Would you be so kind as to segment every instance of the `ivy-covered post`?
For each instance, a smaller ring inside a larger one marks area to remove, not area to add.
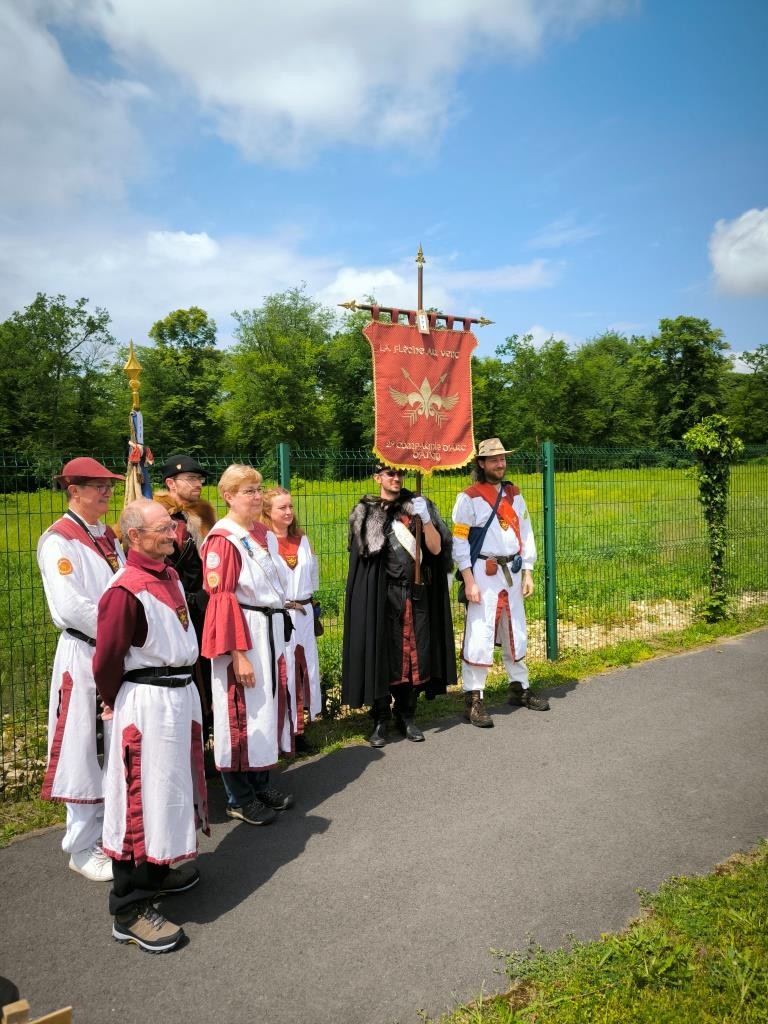
[[[726,529],[727,501],[731,464],[745,450],[742,441],[732,433],[728,420],[720,415],[711,415],[703,419],[683,436],[684,445],[697,459],[696,474],[699,487],[699,499],[703,507],[710,547],[709,584],[709,597],[704,610],[706,620],[712,622],[725,618],[727,605],[725,578]]]

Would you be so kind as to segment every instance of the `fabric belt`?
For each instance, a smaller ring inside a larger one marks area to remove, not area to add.
[[[78,630],[73,628],[67,628],[63,631],[93,647],[96,647],[96,640],[90,637]]]
[[[187,686],[192,680],[194,666],[148,667],[127,671],[123,676],[123,680],[170,688],[179,688]]]
[[[282,615],[284,623],[284,636],[286,644],[290,639],[294,628],[293,623],[287,611],[283,608],[256,606],[240,603],[241,608],[262,613],[268,618],[269,624],[268,632],[270,653],[272,684],[272,692],[273,698],[277,691],[276,656],[276,649],[272,621],[275,615]]]

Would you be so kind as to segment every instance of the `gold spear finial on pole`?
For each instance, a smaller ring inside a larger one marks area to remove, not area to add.
[[[132,339],[129,344],[129,356],[123,368],[123,370],[127,376],[132,396],[132,411],[138,411],[140,407],[139,390],[140,386],[139,379],[142,368],[136,356]]]

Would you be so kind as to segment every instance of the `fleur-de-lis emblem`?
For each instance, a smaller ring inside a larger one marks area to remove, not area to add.
[[[447,377],[447,373],[441,375],[434,387],[425,376],[420,387],[417,386],[406,369],[401,367],[402,376],[412,385],[414,390],[406,393],[399,391],[393,387],[389,387],[390,396],[399,406],[404,407],[403,416],[409,420],[409,425],[413,426],[419,416],[427,418],[433,417],[439,427],[449,418],[447,412],[455,407],[460,395],[444,395],[438,394],[438,390],[444,383]]]

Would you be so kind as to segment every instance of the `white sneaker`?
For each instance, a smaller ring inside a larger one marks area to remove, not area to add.
[[[113,881],[112,860],[105,854],[100,845],[96,844],[89,849],[73,853],[70,858],[69,865],[70,869],[79,873],[89,880],[99,882]]]

